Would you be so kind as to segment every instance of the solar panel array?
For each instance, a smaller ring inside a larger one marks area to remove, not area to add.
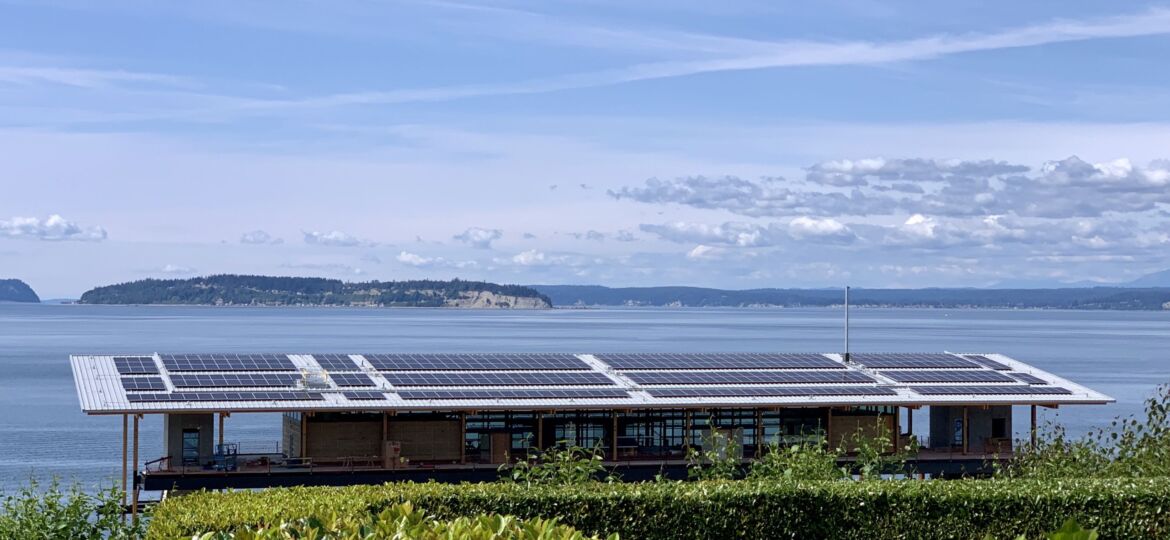
[[[838,396],[883,396],[896,395],[894,389],[872,386],[796,387],[702,387],[680,388],[654,388],[646,390],[651,396],[661,398],[735,397],[806,397],[823,396],[827,397]]]
[[[342,393],[343,396],[350,400],[385,400],[386,398],[384,393],[376,391],[347,391]]]
[[[876,383],[875,379],[860,372],[849,370],[822,370],[820,371],[722,371],[664,371],[624,372],[623,375],[639,385],[703,385],[726,384],[853,384]]]
[[[505,371],[528,370],[589,370],[590,366],[572,354],[556,353],[490,353],[480,354],[458,353],[399,353],[397,354],[364,354],[364,358],[379,371]]]
[[[964,357],[977,363],[987,368],[1000,371],[1008,371],[1012,369],[1010,366],[982,355],[965,355]]]
[[[914,386],[909,388],[914,392],[923,395],[1038,395],[1071,394],[1070,390],[1064,388],[1051,386],[1001,385],[993,386]]]
[[[119,374],[127,375],[136,374],[159,374],[158,368],[152,357],[126,356],[120,356],[112,358]]]
[[[618,370],[659,370],[702,369],[845,369],[845,365],[818,354],[787,353],[605,353],[593,355],[598,359]]]
[[[1045,385],[1049,384],[1049,381],[1039,377],[1027,373],[1011,372],[1006,374],[1015,380],[1032,385]]]
[[[167,371],[297,371],[296,365],[285,354],[219,354],[169,354],[159,355]]]
[[[295,387],[302,378],[298,373],[202,373],[200,374],[171,374],[170,378],[173,385],[179,388],[216,388],[239,387]]]
[[[124,389],[128,391],[165,391],[167,388],[163,380],[159,377],[121,377],[121,384]]]
[[[1074,392],[982,355],[894,353],[855,353],[849,365],[820,354],[770,353],[604,353],[592,355],[613,370],[608,374],[570,353],[398,353],[362,355],[380,376],[363,372],[362,362],[347,354],[313,354],[313,359],[328,373],[329,389],[307,389],[295,358],[282,354],[164,354],[155,356],[117,356],[112,358],[127,399],[132,403],[232,401],[238,402],[323,401],[326,391],[353,401],[381,401],[566,400],[633,399],[629,391],[640,390],[652,398],[690,398],[889,397],[913,393],[922,396],[1063,396]],[[395,390],[376,388],[383,376]]]
[[[504,389],[464,390],[421,390],[401,391],[397,394],[404,400],[473,400],[506,399],[522,400],[529,399],[612,399],[629,398],[629,394],[624,391],[616,389],[518,389],[512,390]]]
[[[331,372],[340,371],[356,371],[360,370],[358,365],[348,354],[313,354],[312,356],[319,365],[324,369]]]
[[[1000,372],[988,370],[907,370],[903,371],[880,371],[882,375],[900,383],[1014,383],[1016,380]]]
[[[599,372],[555,372],[438,372],[416,373],[387,373],[384,377],[394,386],[413,387],[488,386],[613,386],[613,380]]]
[[[338,387],[372,387],[376,385],[370,377],[364,374],[358,373],[330,373],[329,377]]]
[[[971,369],[984,367],[977,363],[951,354],[892,353],[854,353],[850,355],[853,362],[863,364],[866,368],[875,369]]]
[[[218,401],[318,401],[323,399],[322,393],[285,391],[238,391],[234,392],[186,392],[143,394],[128,394],[129,402],[195,402]]]

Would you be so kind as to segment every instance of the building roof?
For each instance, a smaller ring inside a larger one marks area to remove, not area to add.
[[[632,353],[334,354],[151,354],[135,355],[73,355],[71,362],[82,410],[90,414],[157,413],[175,412],[544,410],[885,405],[1032,405],[1102,404],[1114,401],[1111,397],[1003,355],[990,353],[854,353],[848,363],[837,353]]]

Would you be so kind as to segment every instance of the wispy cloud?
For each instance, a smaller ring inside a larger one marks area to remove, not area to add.
[[[339,247],[367,247],[377,245],[378,242],[362,239],[350,234],[335,230],[330,232],[308,231],[302,231],[305,244]]]
[[[0,220],[0,237],[53,241],[65,241],[69,240],[84,241],[99,241],[107,239],[107,233],[105,229],[99,226],[84,226],[68,220],[59,215],[54,214],[44,219],[33,217],[15,217],[8,220]]]
[[[240,239],[240,242],[244,244],[262,245],[264,244],[275,245],[283,243],[283,239],[273,236],[262,230],[255,230],[243,234]]]

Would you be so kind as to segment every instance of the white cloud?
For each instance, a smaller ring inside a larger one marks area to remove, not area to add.
[[[491,243],[496,240],[502,238],[502,231],[498,229],[488,229],[476,227],[472,227],[459,234],[452,237],[454,239],[462,242],[476,248],[485,249],[491,248]]]
[[[376,242],[361,239],[352,235],[337,230],[329,232],[307,231],[302,231],[304,236],[304,242],[307,244],[340,247],[377,246]]]
[[[723,250],[717,247],[699,244],[687,253],[686,257],[691,260],[712,260],[720,258],[723,253]]]
[[[794,218],[789,224],[788,231],[791,236],[798,240],[812,240],[839,243],[850,243],[858,238],[849,227],[831,218],[825,218],[821,219],[803,216]]]
[[[154,273],[172,275],[188,275],[196,273],[195,269],[190,267],[171,264],[167,264],[162,267],[151,271],[148,273]]]
[[[281,265],[282,268],[302,270],[309,270],[315,272],[323,272],[330,275],[348,275],[359,276],[365,273],[361,268],[341,263],[286,263]]]
[[[665,224],[643,224],[639,226],[642,231],[655,234],[665,240],[681,243],[697,243],[731,245],[742,247],[753,247],[773,245],[776,241],[777,234],[775,228],[742,222],[729,222],[717,225],[712,225],[679,221]]]
[[[553,261],[544,253],[535,249],[531,249],[514,255],[510,260],[514,263],[523,266],[539,266],[549,264]]]
[[[275,245],[283,243],[283,239],[271,236],[270,234],[262,230],[255,230],[243,234],[240,239],[240,243],[247,244],[264,244]]]
[[[436,260],[435,258],[427,257],[405,251],[402,251],[397,255],[396,260],[404,264],[412,266],[420,267],[432,265]]]
[[[107,238],[107,233],[104,228],[97,226],[83,226],[65,219],[59,215],[54,214],[43,220],[33,217],[15,217],[9,220],[0,220],[0,237],[54,241],[74,240],[79,241],[100,241]]]

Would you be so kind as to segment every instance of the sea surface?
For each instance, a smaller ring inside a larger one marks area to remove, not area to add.
[[[31,479],[57,478],[89,490],[117,483],[120,471],[121,417],[84,416],[79,406],[68,360],[70,353],[235,352],[523,352],[652,352],[709,351],[842,352],[843,344],[841,309],[686,309],[652,308],[524,311],[421,309],[277,308],[46,305],[0,304],[0,491],[12,491]],[[857,309],[852,312],[851,340],[853,352],[1001,352],[1115,397],[1118,403],[1105,406],[1069,406],[1056,411],[1042,410],[1041,420],[1061,422],[1073,435],[1108,423],[1113,417],[1141,414],[1143,402],[1162,383],[1170,382],[1170,312],[1040,311],[918,309]],[[279,432],[279,416],[270,414],[237,414],[226,420],[226,440],[241,443],[244,449],[274,449]],[[156,459],[161,453],[161,417],[148,415],[141,426],[141,461]],[[1017,410],[1017,437],[1028,428],[1026,409]],[[921,413],[915,431],[927,429],[926,417]]]

